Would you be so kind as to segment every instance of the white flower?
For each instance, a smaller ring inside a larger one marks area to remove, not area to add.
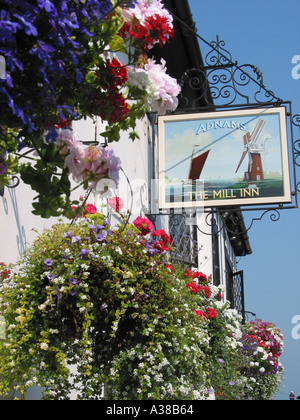
[[[135,24],[136,18],[142,26],[143,26],[148,18],[157,15],[167,18],[169,22],[169,24],[173,29],[173,18],[168,11],[164,6],[160,0],[136,0],[134,7],[124,9],[122,14],[126,22]]]
[[[117,250],[115,251],[121,255],[123,255],[123,253],[120,247],[118,247],[114,250]]]
[[[161,115],[165,115],[167,111],[174,111],[178,105],[178,96],[181,90],[180,86],[178,85],[177,80],[171,77],[167,74],[166,63],[162,58],[160,65],[150,58],[144,68],[132,69],[128,68],[128,83],[133,86],[137,86],[139,88],[146,91],[147,95],[145,99],[149,111],[153,112],[157,112]]]
[[[41,343],[40,346],[41,349],[45,351],[47,351],[49,347],[47,343]]]

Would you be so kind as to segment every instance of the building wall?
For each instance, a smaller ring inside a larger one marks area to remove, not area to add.
[[[236,256],[230,242],[226,228],[224,226],[224,221],[218,214],[214,214],[214,222],[212,222],[212,215],[208,213],[204,213],[199,215],[197,228],[198,234],[198,250],[199,248],[198,262],[199,270],[208,275],[212,275],[213,284],[222,284],[224,288],[224,298],[227,294],[227,289],[226,281],[228,273],[228,264],[232,273],[236,272]],[[216,231],[215,240],[213,238],[213,231]]]

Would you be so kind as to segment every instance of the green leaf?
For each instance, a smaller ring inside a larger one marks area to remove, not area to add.
[[[120,36],[116,35],[111,39],[109,44],[112,51],[121,52],[122,52],[126,53],[127,51],[124,45],[124,39]]]

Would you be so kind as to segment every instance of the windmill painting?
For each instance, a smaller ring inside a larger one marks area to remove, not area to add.
[[[280,107],[210,113],[166,116],[159,118],[159,174],[160,208],[208,207],[240,205],[250,205],[291,202],[288,144],[285,107]]]
[[[257,141],[263,129],[266,124],[265,120],[260,119],[256,125],[252,133],[248,132],[243,137],[245,149],[242,155],[241,159],[235,172],[237,174],[246,156],[248,157],[249,164],[248,165],[248,169],[245,173],[244,181],[248,183],[261,181],[265,180],[262,162],[262,155],[265,151],[266,144],[269,140],[269,138],[265,139],[263,144],[259,144]]]

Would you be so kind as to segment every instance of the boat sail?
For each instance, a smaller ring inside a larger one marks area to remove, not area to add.
[[[206,161],[210,152],[210,150],[208,150],[208,151],[195,158],[192,158],[190,167],[188,179],[194,181],[199,179]]]

